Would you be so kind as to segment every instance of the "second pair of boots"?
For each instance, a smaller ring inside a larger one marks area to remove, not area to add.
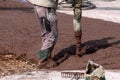
[[[82,32],[83,31],[76,31],[75,33],[76,45],[76,55],[80,57],[82,57],[86,52],[86,48],[84,48],[81,42]]]

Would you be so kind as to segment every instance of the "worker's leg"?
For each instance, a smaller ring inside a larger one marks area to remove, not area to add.
[[[58,35],[57,24],[57,19],[56,10],[52,8],[48,8],[37,6],[35,6],[35,11],[37,16],[38,16],[40,23],[41,30],[42,36],[42,44],[41,48],[38,53],[39,57],[41,61],[45,61],[49,58],[51,58],[51,53],[54,47],[54,46],[56,43]]]
[[[82,8],[81,3],[82,5],[82,0],[74,0],[73,4],[74,10],[74,17],[73,22],[75,35],[76,43],[76,54],[80,56],[84,55],[83,54],[81,51],[82,48],[81,43],[82,30],[81,23],[82,12]]]

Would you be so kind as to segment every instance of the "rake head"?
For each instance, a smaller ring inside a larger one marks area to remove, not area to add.
[[[77,78],[81,79],[85,78],[84,75],[84,73],[82,72],[61,72],[61,77],[66,78]]]

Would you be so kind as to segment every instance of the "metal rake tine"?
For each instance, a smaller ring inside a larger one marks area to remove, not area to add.
[[[84,73],[80,72],[61,72],[61,76],[67,78],[72,78],[70,77],[77,78],[82,78],[80,79],[84,78]]]

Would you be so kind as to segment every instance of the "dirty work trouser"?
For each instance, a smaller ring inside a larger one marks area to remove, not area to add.
[[[82,32],[81,22],[82,14],[82,0],[74,0],[73,3],[73,7],[74,11],[73,9],[74,13],[74,17],[73,21],[74,29],[75,32]]]
[[[39,58],[44,60],[45,59],[51,56],[51,52],[53,48],[56,43],[58,36],[57,23],[57,19],[56,10],[53,8],[47,8],[39,6],[34,6],[35,10],[35,12],[39,20],[40,25],[41,29],[42,39],[42,45],[40,51],[38,52]]]
[[[82,32],[81,22],[82,14],[82,0],[73,0],[73,6],[74,16],[73,21],[74,29],[74,33],[76,41],[76,55],[81,56],[85,53],[84,49],[82,52],[82,42],[81,44]]]

